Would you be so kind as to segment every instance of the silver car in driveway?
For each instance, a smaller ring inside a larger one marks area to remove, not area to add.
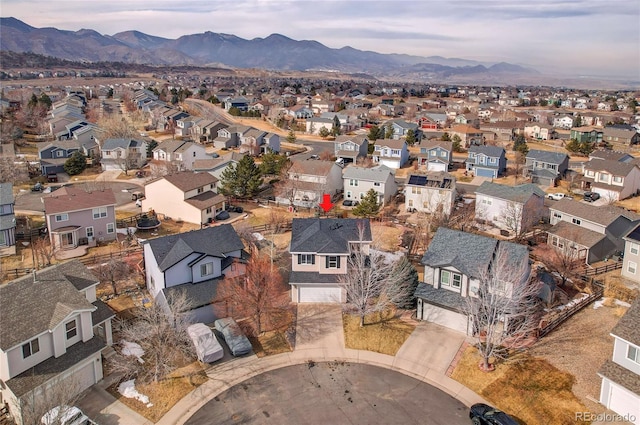
[[[233,318],[229,317],[216,320],[214,323],[215,329],[220,332],[228,346],[233,356],[240,356],[248,354],[253,350],[250,342],[246,336],[243,333],[239,326]]]

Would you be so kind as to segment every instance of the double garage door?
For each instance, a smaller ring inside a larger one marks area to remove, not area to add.
[[[610,399],[609,408],[618,414],[625,415],[630,419],[635,418],[632,422],[636,424],[640,424],[640,399],[630,391],[612,383],[610,385]]]
[[[331,287],[309,286],[298,286],[298,302],[303,303],[339,303],[343,301],[341,295],[342,291],[340,287]]]

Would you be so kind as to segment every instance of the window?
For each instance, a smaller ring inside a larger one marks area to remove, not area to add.
[[[410,199],[408,201],[408,207],[412,208],[413,206],[413,201],[414,200]]]
[[[381,183],[377,182],[374,182],[374,186],[378,187],[381,186]]]
[[[440,277],[440,282],[443,286],[452,287],[460,290],[462,278],[461,274],[451,272],[446,270],[441,270]]]
[[[436,156],[437,152],[435,151],[430,151],[429,154],[431,156]]]
[[[640,349],[634,346],[630,345],[628,345],[627,352],[627,358],[633,361],[633,362],[640,363]]]
[[[605,173],[600,173],[598,179],[601,182],[607,182],[609,179],[609,174]]]
[[[64,152],[65,151],[60,150],[56,151],[56,156],[58,157],[62,157],[64,156]]]
[[[90,226],[89,226],[84,230],[86,230],[86,234],[87,238],[93,238],[94,236],[94,228]]]
[[[315,264],[315,255],[313,254],[298,254],[298,264],[305,265],[311,265]]]
[[[115,232],[115,228],[114,223],[107,223],[106,229],[107,227],[107,233],[110,234]]]
[[[412,194],[421,194],[421,188],[417,187],[413,187],[411,188],[412,190]]]
[[[340,257],[338,256],[327,256],[326,259],[326,268],[340,268]]]
[[[616,183],[621,183],[623,182],[623,178],[619,176],[614,176],[613,178],[613,182]]]
[[[32,340],[27,343],[22,345],[23,357],[25,359],[39,352],[39,342],[37,338]]]
[[[193,157],[196,157],[196,153],[194,150],[193,155]]]
[[[55,220],[56,222],[67,221],[68,219],[68,214],[64,213],[66,214],[63,214],[55,215]]]
[[[572,218],[572,223],[578,225],[582,224],[581,223],[581,220],[576,218]]]
[[[213,274],[213,262],[208,262],[210,263],[201,264],[200,268],[200,272],[201,276],[207,276]]]
[[[630,261],[628,262],[627,271],[632,274],[636,274],[637,267],[637,263]]]
[[[447,152],[445,151],[441,151],[440,154],[441,157],[445,157],[447,156]]]
[[[585,174],[587,175],[585,176],[594,177],[594,171],[588,170],[587,170]]]
[[[561,219],[562,217],[563,216],[559,213],[555,212],[553,214],[554,219],[555,218]]]
[[[66,338],[68,340],[73,338],[78,335],[77,334],[77,324],[75,319],[65,324]]]
[[[564,247],[564,243],[563,242],[560,238],[556,236],[552,236],[552,245],[557,247],[561,249]]]
[[[107,215],[107,208],[105,207],[101,207],[99,208],[95,208],[92,210],[93,214],[93,219],[97,219],[106,217]]]
[[[630,253],[636,255],[638,254],[640,246],[638,244],[634,243],[630,243]]]
[[[346,198],[351,198],[351,191],[347,191],[346,194]]]
[[[360,199],[363,199],[365,194],[366,193],[360,192],[360,193]]]
[[[482,203],[488,205],[492,205],[492,201],[490,199],[484,198],[482,199]]]
[[[394,149],[392,151],[392,155],[397,156],[401,155],[400,154],[400,150]]]
[[[204,189],[201,187],[197,189],[197,192],[198,194],[203,193]]]
[[[358,180],[354,179],[350,179],[350,186],[358,186]]]
[[[212,210],[210,206],[209,208],[205,208],[207,209],[205,210],[207,214],[211,213]]]

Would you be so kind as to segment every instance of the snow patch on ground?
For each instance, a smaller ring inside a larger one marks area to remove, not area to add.
[[[144,356],[144,351],[140,345],[136,343],[127,341],[122,341],[121,344],[123,346],[122,350],[122,354],[126,356],[135,356],[141,364],[145,362],[142,358],[143,354]]]
[[[253,234],[252,232],[252,236],[258,241],[264,240],[265,238],[262,234],[258,232],[254,232]]]
[[[597,309],[603,306],[604,303],[606,298],[603,297],[595,302],[593,306],[593,309]],[[628,307],[627,308],[631,306],[629,303],[616,299],[614,301],[616,305],[624,307]]]
[[[145,404],[148,409],[154,405],[149,402],[148,396],[142,394],[136,390],[135,385],[135,380],[129,380],[123,382],[119,384],[118,388],[118,392],[124,396],[124,397],[136,399]]]
[[[373,253],[379,254],[385,258],[385,263],[388,264],[392,264],[399,260],[399,259],[405,255],[405,253],[401,252],[389,252],[372,249],[370,251]]]

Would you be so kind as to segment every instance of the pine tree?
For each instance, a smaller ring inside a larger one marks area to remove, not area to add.
[[[341,134],[341,126],[340,121],[337,115],[334,115],[332,128],[331,132],[333,136],[337,136]]]
[[[220,190],[224,195],[245,198],[251,197],[258,192],[263,182],[262,174],[251,156],[245,155],[236,165],[232,164],[224,170],[221,176],[221,186]]]
[[[360,202],[353,210],[353,214],[359,217],[371,217],[377,215],[379,211],[381,206],[378,202],[378,193],[374,189],[370,189],[360,201]]]
[[[291,129],[288,134],[286,138],[286,141],[289,143],[296,143],[297,138],[295,133],[293,129]]]
[[[406,137],[406,141],[409,146],[413,146],[416,142],[417,141],[415,133],[413,129],[409,129],[407,132]]]
[[[525,137],[522,135],[517,135],[514,141],[513,147],[513,151],[522,153],[524,157],[525,156],[526,156],[529,150]]]
[[[377,125],[373,125],[369,130],[368,136],[368,140],[372,141],[372,142],[378,139],[380,134],[380,129]]]
[[[63,165],[65,172],[71,176],[76,175],[82,173],[85,169],[87,165],[85,155],[79,151],[74,151],[72,156],[67,159]]]

